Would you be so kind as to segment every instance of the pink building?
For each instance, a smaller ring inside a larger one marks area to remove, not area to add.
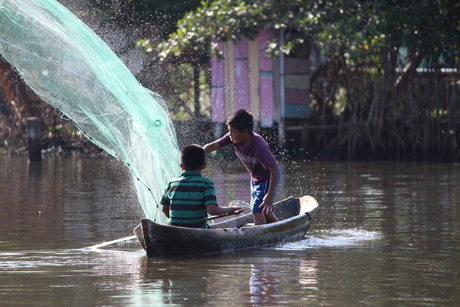
[[[212,120],[217,123],[224,123],[234,110],[241,108],[249,109],[254,115],[255,122],[261,127],[285,127],[281,130],[277,129],[283,138],[285,132],[304,128],[310,113],[309,105],[310,101],[310,62],[308,58],[300,58],[288,57],[273,59],[266,56],[265,52],[269,38],[272,34],[272,29],[260,29],[257,40],[249,40],[245,37],[236,43],[232,41],[218,43],[218,47],[222,54],[223,58],[213,58],[211,64],[211,86]]]

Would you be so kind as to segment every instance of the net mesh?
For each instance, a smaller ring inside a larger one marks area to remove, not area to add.
[[[0,54],[17,69],[26,83],[45,101],[62,112],[95,144],[116,158],[125,162],[132,171],[139,201],[146,217],[161,222],[167,222],[162,214],[158,214],[159,197],[168,180],[180,172],[178,161],[179,152],[175,132],[164,101],[160,96],[143,87],[110,48],[90,29],[67,9],[55,0],[0,0]]]

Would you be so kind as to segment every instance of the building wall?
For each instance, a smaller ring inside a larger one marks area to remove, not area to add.
[[[309,103],[310,105],[310,63],[309,59],[303,58],[291,58],[287,57],[285,60],[285,118],[302,119],[309,118],[310,114]]]
[[[245,37],[236,43],[231,41],[218,43],[218,47],[222,54],[222,58],[211,59],[211,83],[212,121],[223,123],[236,109],[243,108],[250,110],[254,115],[255,121],[259,123],[261,127],[273,127],[275,123],[280,121],[280,114],[282,114],[280,107],[280,91],[279,60],[274,60],[266,56],[265,52],[269,40],[272,35],[272,29],[261,29],[256,40],[249,40]],[[284,113],[286,118],[305,119],[309,118],[310,88],[310,63],[309,59],[285,57],[285,106]]]
[[[258,42],[258,62],[260,66],[258,71],[259,81],[258,85],[260,101],[260,123],[262,127],[273,127],[275,118],[274,99],[274,94],[273,65],[273,60],[265,55],[265,51],[267,47],[268,41],[271,35],[271,29],[262,29],[259,31]]]

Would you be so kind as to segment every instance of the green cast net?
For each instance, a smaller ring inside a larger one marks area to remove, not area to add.
[[[99,37],[74,15],[55,0],[0,0],[0,54],[17,69],[26,83],[45,101],[62,112],[95,144],[114,157],[126,163],[133,175],[139,201],[146,217],[164,223],[167,219],[158,213],[159,199],[168,180],[180,173],[178,162],[179,152],[175,132],[164,102],[160,96],[143,87],[121,61]]]

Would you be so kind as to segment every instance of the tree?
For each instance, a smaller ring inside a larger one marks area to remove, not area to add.
[[[243,2],[231,0],[207,1],[195,11],[188,13],[178,23],[178,29],[170,35],[168,40],[159,45],[161,59],[201,57],[203,63],[216,54],[214,46],[216,40],[238,40],[242,35],[253,38],[259,28],[268,26],[274,29],[284,29],[286,45],[282,51],[275,36],[266,53],[276,56],[281,52],[288,54],[296,51],[296,46],[306,44],[323,55],[327,60],[320,63],[312,75],[312,90],[314,113],[311,122],[319,124],[346,123],[347,130],[332,138],[319,138],[326,141],[318,146],[335,151],[345,149],[349,155],[365,152],[375,156],[381,153],[388,155],[398,155],[405,151],[411,153],[419,151],[430,152],[457,151],[460,131],[458,124],[459,106],[455,101],[458,90],[454,82],[440,75],[442,67],[457,67],[458,62],[460,35],[460,4],[455,0],[396,1],[392,0],[282,1],[272,0]],[[420,65],[433,72],[433,76],[416,72]],[[426,87],[430,80],[434,81],[433,87]],[[440,90],[443,86],[447,88],[447,94]]]

